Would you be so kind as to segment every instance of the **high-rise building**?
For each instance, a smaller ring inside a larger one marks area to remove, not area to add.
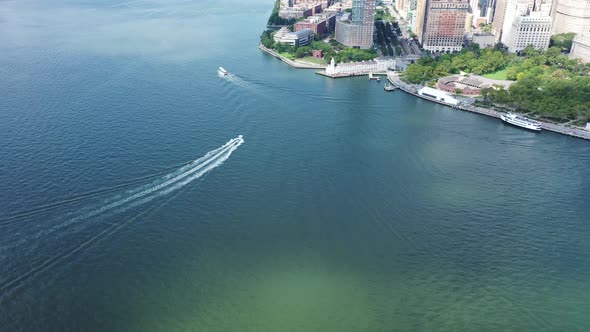
[[[572,48],[570,52],[571,57],[580,59],[584,62],[590,62],[590,34],[579,34],[581,35],[576,35],[573,41]]]
[[[547,49],[549,45],[550,41],[552,20],[550,16],[539,12],[534,12],[529,15],[518,16],[513,20],[512,25],[503,36],[503,42],[508,48],[509,52],[518,52],[530,45],[537,49]]]
[[[436,52],[445,51],[457,51],[461,50],[463,43],[465,29],[466,15],[469,8],[469,4],[468,0],[428,0],[426,5],[425,18],[422,41],[424,49]]]
[[[363,49],[369,49],[373,44],[374,21],[375,7],[375,0],[353,0],[352,5],[352,11],[351,15],[346,14],[336,20],[335,38],[337,41],[347,46],[356,47]]]
[[[496,0],[496,4],[492,18],[492,32],[495,36],[497,41],[500,41],[501,37],[502,29],[504,21],[504,18],[506,10],[507,0]]]
[[[502,41],[506,38],[503,36],[505,31],[510,29],[516,16],[524,15],[534,7],[535,0],[497,0],[496,7],[493,18],[492,28],[492,32],[496,37],[497,41]]]
[[[492,0],[479,0],[479,4],[480,14],[481,17],[489,17],[490,11],[492,11],[494,3],[494,1]]]
[[[509,51],[516,52],[523,50],[526,46],[531,45],[537,49],[546,49],[549,45],[551,30],[552,20],[550,16],[550,3],[544,2],[546,0],[533,0],[532,3],[528,0],[509,0],[506,5],[504,19],[500,37],[500,41],[508,47]]]
[[[491,18],[494,5],[495,7],[495,0],[469,0],[470,8],[470,12],[473,17],[472,22],[472,26],[478,27],[482,24],[487,24],[491,22]]]
[[[551,11],[551,15],[553,19],[553,27],[552,31],[554,34],[559,33],[575,32],[577,34],[587,33],[590,32],[590,0],[555,0]]]
[[[424,24],[425,19],[426,11],[427,0],[418,0],[417,2],[417,6],[414,23],[412,27],[413,32],[416,34],[419,42],[422,43],[423,40]]]
[[[410,4],[410,0],[397,0],[395,3],[395,8],[398,13],[401,17],[406,18],[409,10]]]

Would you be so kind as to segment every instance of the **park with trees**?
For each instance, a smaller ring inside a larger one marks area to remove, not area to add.
[[[329,42],[322,41],[317,38],[310,45],[298,47],[284,44],[279,42],[275,42],[272,36],[274,32],[273,30],[267,30],[262,33],[260,43],[267,48],[275,50],[280,54],[288,58],[293,59],[309,57],[311,54],[312,50],[321,50],[324,55],[324,62],[328,63],[333,57],[336,63],[355,61],[353,62],[372,60],[378,56],[378,55],[374,48],[366,50],[362,50],[346,46],[331,38]]]
[[[571,58],[562,53],[562,46],[554,46],[545,51],[527,47],[519,55],[508,53],[500,44],[493,48],[480,49],[476,46],[454,54],[446,54],[436,57],[422,57],[417,63],[409,65],[402,75],[403,79],[411,83],[422,84],[435,82],[438,78],[462,72],[468,74],[472,73],[498,79],[503,79],[516,81],[508,90],[498,87],[482,89],[483,104],[515,110],[535,116],[562,122],[572,122],[578,124],[584,124],[590,120],[590,65]]]
[[[381,52],[385,56],[395,56],[394,48],[395,49],[399,50],[399,41],[396,35],[393,31],[393,25],[389,22],[385,23],[382,21],[375,21],[375,30],[377,38],[377,42]]]

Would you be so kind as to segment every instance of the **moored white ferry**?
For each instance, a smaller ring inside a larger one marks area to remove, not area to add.
[[[501,115],[501,120],[510,124],[523,128],[535,131],[541,131],[541,123],[524,117],[510,112],[504,115]]]
[[[230,73],[223,68],[224,67],[219,67],[217,71],[218,75],[221,76],[228,76],[229,74]]]

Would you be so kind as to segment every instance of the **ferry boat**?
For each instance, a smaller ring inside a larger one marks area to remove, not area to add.
[[[512,125],[531,130],[536,131],[541,131],[541,123],[538,122],[510,112],[505,115],[501,115],[501,120]]]
[[[217,71],[218,75],[221,76],[228,76],[230,75],[228,71],[226,71],[223,67],[219,67]]]

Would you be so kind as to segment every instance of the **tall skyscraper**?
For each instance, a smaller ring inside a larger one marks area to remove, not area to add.
[[[551,13],[553,20],[553,33],[561,33],[574,32],[577,34],[586,34],[590,33],[590,0],[554,0],[554,2]]]
[[[375,0],[353,0],[352,7],[352,11],[351,15],[345,15],[336,20],[336,24],[335,39],[342,44],[353,47],[357,47],[363,49],[369,49],[373,44],[374,21],[375,7]]]
[[[508,48],[509,52],[519,52],[531,45],[536,49],[547,49],[549,45],[550,41],[552,21],[550,16],[548,15],[532,13],[531,15],[518,16],[513,20],[512,25],[503,36],[503,42]]]
[[[469,9],[469,4],[468,0],[427,0],[426,5],[425,18],[422,41],[424,49],[436,52],[445,51],[457,51],[461,50],[463,43],[465,29],[466,15]]]
[[[506,6],[504,19],[501,36],[501,42],[508,47],[508,51],[515,52],[523,50],[526,46],[531,45],[537,49],[546,49],[549,45],[551,32],[552,20],[550,16],[550,4],[542,2],[545,0],[535,0],[531,3],[530,1],[524,2],[521,0],[509,0]]]
[[[496,41],[501,41],[506,37],[503,37],[505,31],[511,27],[516,16],[524,15],[534,7],[535,0],[497,0],[496,7],[493,18],[492,28],[492,32],[496,37]]]
[[[353,0],[352,5],[352,23],[359,25],[373,25],[374,21],[375,7],[375,0]]]
[[[424,27],[424,23],[426,14],[426,10],[427,0],[418,0],[417,2],[417,6],[414,24],[412,28],[413,32],[417,35],[418,40],[421,45],[423,41]]]
[[[590,62],[590,34],[581,34],[575,36],[570,54],[571,57],[580,59],[584,62]]]

